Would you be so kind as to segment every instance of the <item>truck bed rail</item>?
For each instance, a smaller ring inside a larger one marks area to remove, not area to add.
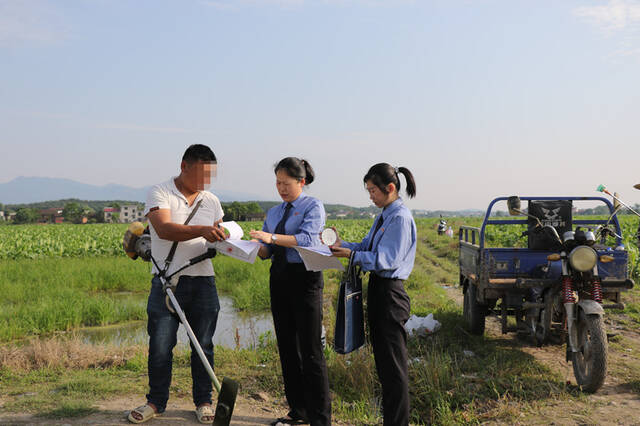
[[[467,244],[474,246],[479,247],[479,242],[480,228],[477,227],[465,226],[464,225],[459,227],[459,242]],[[471,233],[471,240],[469,237]]]

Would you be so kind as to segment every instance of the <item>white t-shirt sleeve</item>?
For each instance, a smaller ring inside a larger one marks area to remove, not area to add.
[[[219,220],[223,220],[224,214],[219,199],[214,195],[210,198],[213,203],[212,209],[214,213],[214,222],[218,221]]]
[[[154,185],[150,190],[147,196],[147,199],[145,204],[144,215],[145,217],[151,210],[164,209],[170,209],[169,199],[167,195],[165,190],[159,185]]]

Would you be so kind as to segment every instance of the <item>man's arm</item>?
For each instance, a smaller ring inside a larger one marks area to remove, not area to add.
[[[195,238],[202,237],[211,242],[220,241],[226,239],[226,235],[222,229],[218,226],[221,221],[217,221],[213,226],[191,225],[180,224],[171,222],[171,214],[169,209],[158,209],[146,214],[158,236],[162,239],[170,241],[186,241]]]

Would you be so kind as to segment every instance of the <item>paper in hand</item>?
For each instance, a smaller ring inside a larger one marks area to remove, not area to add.
[[[229,237],[229,239],[234,240],[240,240],[244,237],[244,232],[240,226],[234,221],[230,221],[228,222],[221,222],[220,227],[224,228],[226,233]]]
[[[309,271],[320,271],[328,269],[337,269],[344,272],[344,267],[338,258],[333,256],[329,248],[326,246],[302,247],[297,246],[294,247],[302,259],[306,269]]]
[[[226,240],[209,243],[209,245],[215,248],[221,254],[249,263],[253,264],[254,262],[261,244],[257,242],[253,241],[242,240],[244,232],[240,226],[234,221],[224,222],[220,223],[220,225],[229,236]]]

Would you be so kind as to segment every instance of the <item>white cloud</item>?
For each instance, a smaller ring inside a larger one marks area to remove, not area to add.
[[[59,13],[46,2],[37,0],[28,1],[18,0],[0,0],[0,47],[30,44],[50,44],[58,42],[66,38],[66,32],[62,27],[62,19]]]
[[[611,54],[612,58],[636,57],[640,56],[640,0],[608,0],[607,4],[594,6],[584,6],[574,9],[573,13],[591,24],[618,45],[613,50]]]
[[[593,6],[587,6],[579,7],[574,10],[574,14],[585,19],[599,28],[609,31],[617,31],[634,29],[640,26],[640,2],[632,0],[609,0],[607,5]]]

